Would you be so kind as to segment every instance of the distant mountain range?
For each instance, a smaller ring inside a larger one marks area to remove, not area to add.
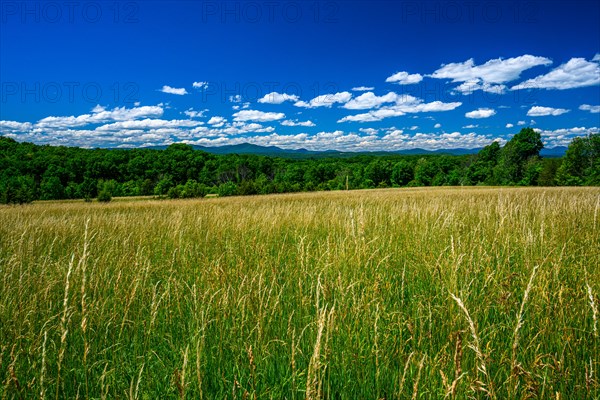
[[[383,151],[369,152],[344,152],[331,150],[323,151],[315,151],[304,149],[284,149],[274,146],[262,146],[246,143],[241,144],[220,146],[215,147],[197,146],[193,146],[195,149],[214,154],[249,154],[269,156],[297,158],[316,157],[350,157],[360,155],[437,155],[442,154],[455,155],[477,154],[482,148],[464,149],[462,148],[452,149],[427,150],[418,148],[387,152]],[[544,157],[561,157],[565,154],[567,147],[544,148],[540,154]]]

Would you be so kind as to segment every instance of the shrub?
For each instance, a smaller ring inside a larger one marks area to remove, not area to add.
[[[97,200],[100,202],[109,202],[112,200],[112,196],[109,191],[105,190],[101,190],[98,195]]]

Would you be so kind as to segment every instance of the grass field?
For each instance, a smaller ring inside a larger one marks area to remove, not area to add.
[[[0,208],[0,398],[158,398],[303,399],[483,398],[598,399],[600,359],[598,313],[600,286],[600,188],[444,188],[319,193],[178,201],[146,200],[108,203],[48,203]]]

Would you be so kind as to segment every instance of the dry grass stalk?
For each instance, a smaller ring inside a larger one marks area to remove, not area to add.
[[[593,322],[594,322],[593,328],[594,336],[598,336],[597,322],[598,316],[598,311],[591,286],[589,284],[587,277],[587,268],[586,270],[584,266],[584,269],[586,284],[587,291],[590,307],[592,311]]]
[[[407,358],[404,368],[402,376],[400,381],[398,390],[397,397],[400,398],[403,391],[406,378],[407,372],[409,368],[410,362],[414,353],[415,352],[411,352]]]
[[[318,399],[322,397],[321,387],[322,388],[321,376],[323,365],[321,361],[321,353],[323,332],[326,325],[326,321],[331,319],[334,310],[332,308],[328,316],[327,311],[327,305],[319,312],[319,316],[317,322],[317,336],[308,369],[307,374],[306,399]]]
[[[467,320],[473,341],[473,344],[469,345],[469,346],[474,352],[479,362],[478,369],[486,378],[487,382],[487,386],[482,382],[478,382],[478,390],[486,392],[492,397],[494,397],[492,383],[488,374],[484,356],[481,350],[479,337],[478,337],[475,325],[466,307],[461,299],[450,292],[451,296],[463,312]]]
[[[425,355],[423,355],[419,364],[418,373],[417,371],[417,376],[413,385],[413,391],[412,400],[416,400],[418,396],[418,391],[421,375],[425,360]]]
[[[516,358],[518,348],[520,339],[519,332],[523,324],[523,318],[525,307],[531,291],[533,287],[533,282],[539,265],[536,265],[533,269],[524,294],[517,319],[517,323],[514,330],[513,339],[512,349],[511,366],[511,379],[515,380],[517,377],[518,364]],[[518,382],[519,381],[515,381],[515,385],[513,389],[513,394],[516,393]]]
[[[59,396],[60,383],[61,377],[61,368],[66,348],[66,343],[68,331],[67,324],[70,317],[68,304],[69,300],[70,277],[73,269],[75,255],[73,254],[70,261],[65,282],[65,286],[63,302],[63,311],[60,324],[61,328],[61,341],[57,365],[56,397],[57,400],[58,400]]]
[[[44,331],[44,339],[42,347],[42,360],[41,364],[40,381],[40,399],[45,399],[45,389],[44,385],[46,368],[46,351],[47,335],[47,331]]]

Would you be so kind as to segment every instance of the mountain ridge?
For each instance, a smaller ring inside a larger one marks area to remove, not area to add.
[[[217,146],[207,146],[193,145],[193,149],[203,151],[213,154],[247,154],[269,156],[294,157],[292,158],[305,157],[348,157],[364,155],[439,155],[443,154],[456,156],[463,155],[476,154],[483,148],[462,148],[430,150],[419,148],[407,149],[395,151],[363,151],[359,152],[347,151],[327,150],[319,151],[302,148],[298,149],[285,149],[275,146],[262,146],[249,143],[241,143],[241,144]],[[568,147],[562,146],[558,146],[551,148],[545,148],[541,150],[540,155],[544,157],[563,157]],[[167,146],[158,146],[153,148],[161,149]]]

